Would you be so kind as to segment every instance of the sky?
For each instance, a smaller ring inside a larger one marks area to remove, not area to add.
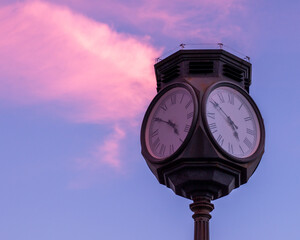
[[[153,66],[157,57],[166,56],[179,49],[179,44],[184,43],[188,46],[215,47],[221,41],[230,53],[248,55],[252,64],[252,82],[250,93],[260,109],[265,122],[266,134],[265,153],[256,171],[247,183],[224,197],[214,201],[215,208],[210,221],[210,239],[236,240],[269,239],[298,239],[299,233],[300,164],[298,157],[300,153],[299,69],[300,41],[300,1],[234,0],[176,0],[172,1],[152,0],[64,0],[32,1],[0,0],[0,167],[0,239],[11,240],[90,240],[141,239],[145,240],[162,239],[193,239],[193,224],[192,213],[189,209],[190,200],[177,196],[169,189],[159,184],[142,157],[139,136],[141,124],[146,108],[156,93],[156,81]]]

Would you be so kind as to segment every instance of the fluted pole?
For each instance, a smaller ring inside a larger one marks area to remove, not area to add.
[[[211,202],[211,198],[206,196],[198,196],[193,198],[194,203],[190,204],[190,208],[194,213],[192,217],[193,217],[194,221],[194,240],[209,240],[209,221],[211,217],[210,213],[214,208],[214,206]]]

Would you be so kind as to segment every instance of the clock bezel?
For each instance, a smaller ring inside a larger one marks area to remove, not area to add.
[[[213,84],[207,88],[203,96],[201,110],[202,119],[205,130],[210,140],[219,152],[226,157],[230,158],[230,159],[240,163],[247,163],[253,161],[259,157],[264,150],[265,130],[262,116],[256,104],[249,94],[243,89],[239,86],[231,82],[224,81],[218,82]],[[208,98],[211,92],[216,89],[220,87],[224,87],[224,86],[234,89],[244,96],[249,103],[253,109],[256,116],[258,120],[258,126],[260,131],[260,135],[259,142],[257,148],[254,153],[249,156],[244,158],[240,158],[230,154],[222,148],[214,137],[209,128],[207,119],[206,114],[206,106]]]
[[[141,136],[142,152],[145,158],[151,162],[156,163],[164,163],[173,159],[179,155],[183,150],[191,138],[195,129],[196,124],[198,119],[199,111],[198,97],[193,87],[187,83],[173,83],[160,90],[151,102],[145,114],[142,125],[141,130]],[[183,142],[177,150],[171,155],[167,157],[163,158],[157,158],[152,155],[149,151],[146,142],[146,134],[147,126],[151,113],[159,99],[164,96],[167,92],[174,88],[179,88],[177,87],[184,88],[191,94],[194,106],[194,111],[192,123],[188,133]]]

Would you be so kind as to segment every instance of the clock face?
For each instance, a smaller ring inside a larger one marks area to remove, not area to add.
[[[250,97],[246,97],[246,93],[235,86],[230,87],[228,83],[227,85],[217,87],[212,90],[207,97],[205,109],[205,116],[208,129],[218,146],[229,155],[241,159],[246,159],[255,153],[259,145],[261,133],[257,115],[250,101]]]
[[[191,88],[181,84],[181,86],[176,85],[165,92],[159,97],[154,99],[154,106],[153,104],[147,121],[145,131],[145,141],[148,152],[156,159],[162,160],[171,156],[181,147],[187,138],[189,132],[191,131],[196,113],[196,108],[195,95]]]

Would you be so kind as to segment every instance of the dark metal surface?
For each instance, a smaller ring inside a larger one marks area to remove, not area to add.
[[[194,220],[194,240],[209,240],[209,221],[211,218],[210,212],[214,209],[214,205],[211,202],[211,198],[208,196],[200,196],[193,198],[194,203],[190,204],[190,208],[194,213],[192,216]]]
[[[180,150],[174,155],[164,161],[152,159],[148,154],[144,139],[145,133],[145,126],[151,109],[152,103],[147,111],[142,125],[141,136],[142,153],[149,167],[160,183],[170,188],[178,195],[191,199],[200,193],[207,192],[211,193],[213,200],[227,195],[234,189],[247,182],[257,167],[263,154],[265,137],[264,132],[263,121],[257,107],[254,108],[259,117],[262,135],[260,145],[258,151],[246,161],[238,161],[238,159],[231,157],[216,145],[209,132],[203,114],[205,99],[212,86],[219,83],[226,84],[233,84],[245,90],[245,94],[248,95],[249,86],[251,82],[251,65],[250,63],[227,52],[219,49],[220,50],[181,50],[164,59],[155,65],[157,85],[159,91],[158,96],[164,93],[170,87],[179,83],[183,83],[190,86],[196,95],[195,97],[198,102],[199,110],[200,114],[194,126],[190,130],[188,140]]]
[[[155,69],[157,84],[157,91],[158,91],[177,79],[189,77],[195,78],[199,77],[203,79],[204,77],[215,78],[221,78],[224,80],[231,80],[237,83],[248,92],[251,84],[251,64],[248,62],[222,49],[202,49],[200,50],[194,49],[192,50],[180,50],[155,64]]]
[[[248,95],[251,82],[251,64],[223,50],[181,50],[155,64],[158,95],[164,94],[164,92],[174,84],[182,83],[192,88],[195,98],[198,102],[199,112],[194,124],[190,130],[188,139],[181,149],[167,159],[153,159],[149,154],[145,145],[145,128],[148,116],[151,109],[151,104],[144,118],[141,131],[141,141],[142,153],[150,169],[160,183],[172,189],[176,195],[191,199],[195,202],[189,206],[194,213],[193,217],[195,221],[195,240],[209,240],[209,220],[211,217],[210,213],[214,208],[210,201],[220,198],[227,195],[234,189],[247,182],[254,172],[259,164],[264,152],[265,140],[265,130],[263,120],[256,105],[250,96]],[[218,84],[232,86],[243,89],[241,92],[251,103],[259,121],[261,136],[260,142],[256,152],[247,157],[247,159],[239,159],[225,153],[215,142],[207,128],[207,123],[203,115],[205,106],[206,97],[211,89]]]

